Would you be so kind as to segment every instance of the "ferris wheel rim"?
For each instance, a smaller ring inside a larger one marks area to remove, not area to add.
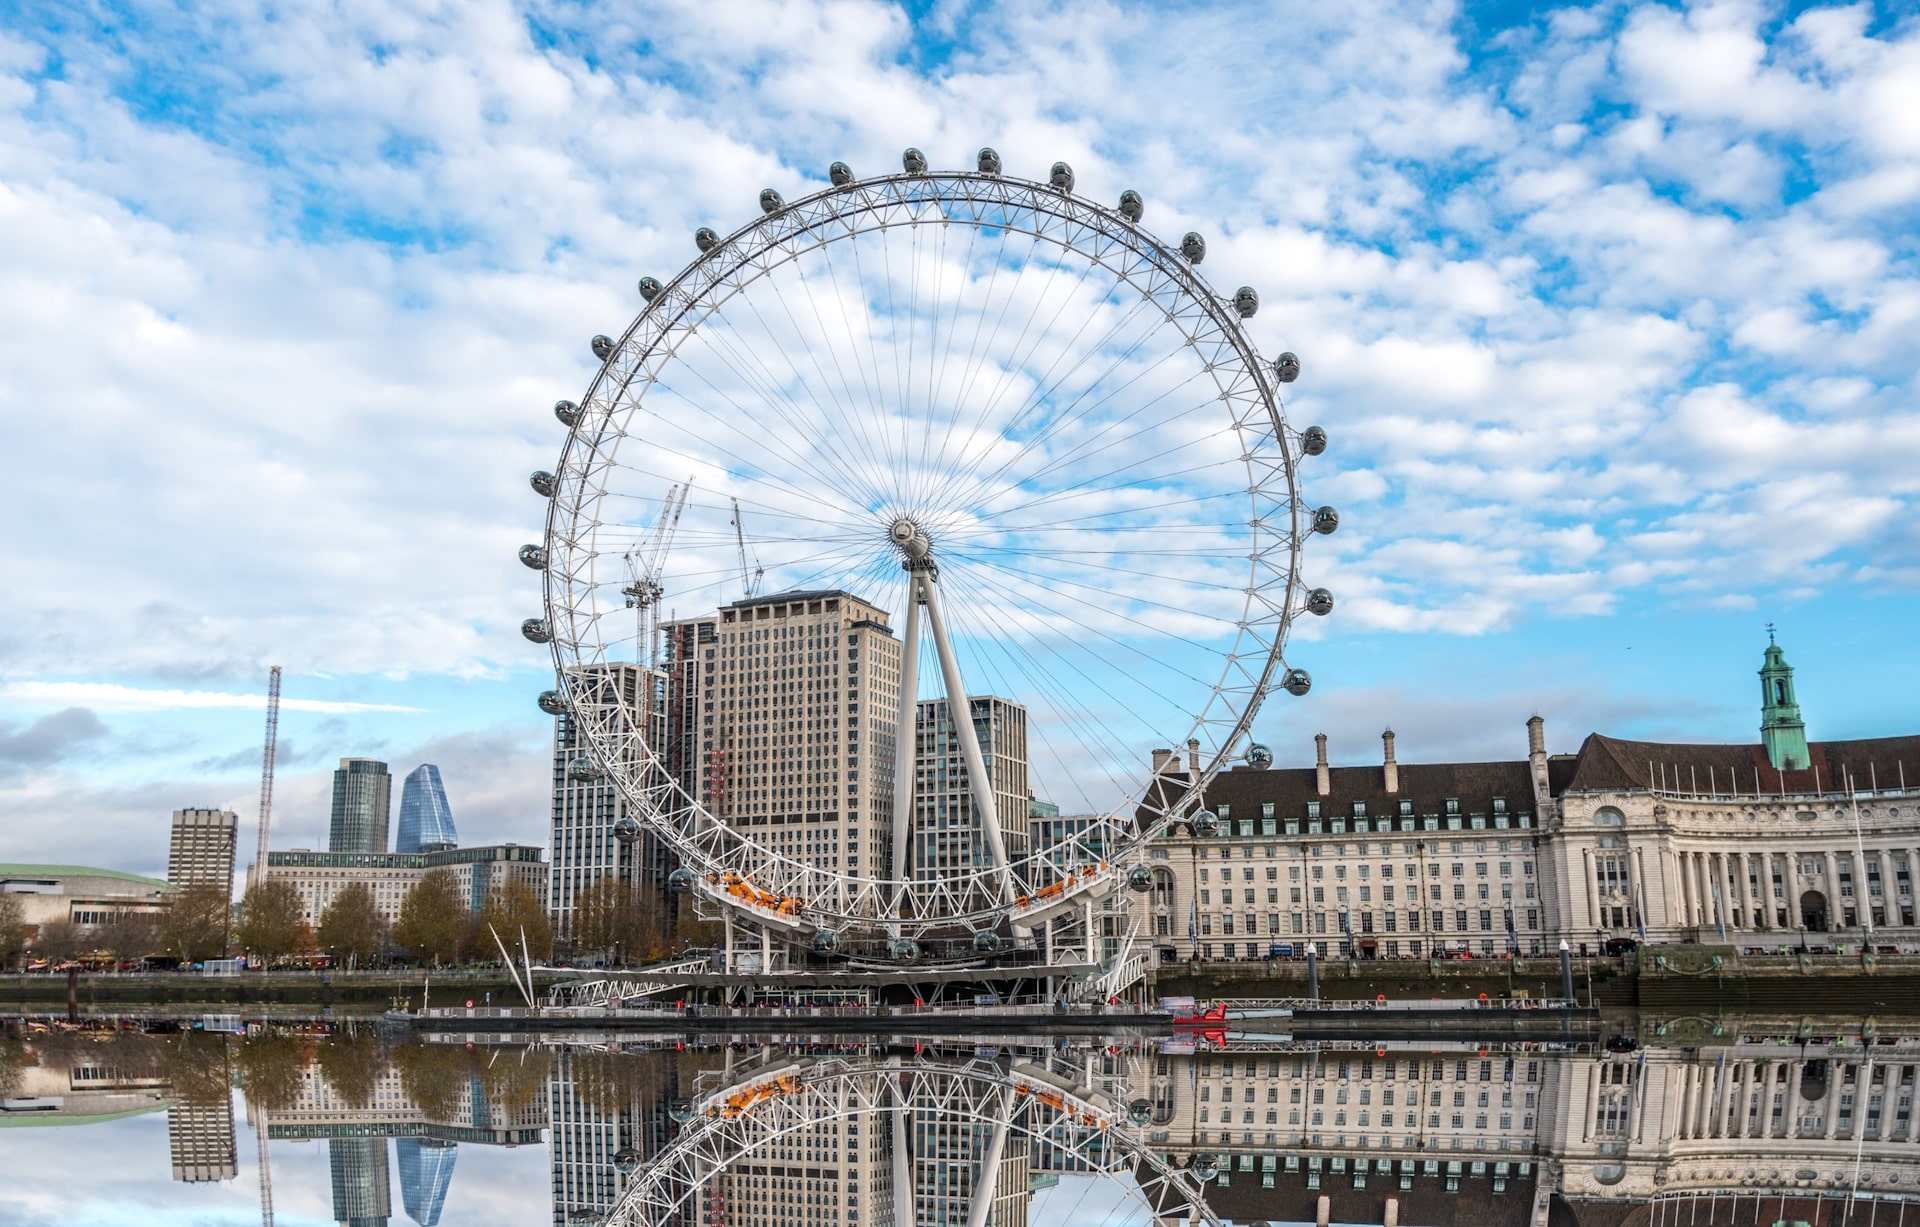
[[[653,294],[595,371],[563,448],[548,516],[545,600],[552,651],[567,706],[587,733],[592,749],[644,820],[661,815],[660,794],[679,792],[699,817],[756,854],[755,860],[814,883],[795,927],[898,926],[901,917],[876,915],[870,898],[822,907],[818,901],[861,896],[876,884],[924,890],[926,883],[822,869],[759,844],[678,788],[635,788],[578,704],[574,674],[608,662],[604,642],[594,637],[594,583],[585,585],[586,602],[570,599],[581,572],[561,563],[591,565],[600,551],[579,549],[580,534],[566,522],[604,501],[624,430],[609,431],[616,414],[631,416],[646,394],[629,394],[649,360],[664,367],[696,326],[686,322],[698,309],[707,320],[731,297],[802,254],[870,231],[849,221],[903,208],[909,216],[877,225],[926,225],[942,219],[984,228],[982,217],[948,217],[943,208],[959,204],[1027,211],[1037,219],[1030,230],[1003,219],[995,224],[1088,260],[1160,307],[1162,317],[1191,345],[1209,327],[1209,344],[1233,352],[1249,419],[1260,416],[1271,448],[1246,458],[1256,527],[1263,499],[1287,518],[1262,553],[1285,552],[1284,567],[1251,555],[1246,599],[1220,677],[1193,715],[1189,738],[1202,729],[1224,729],[1196,779],[1146,828],[1128,832],[1135,810],[1154,789],[1151,779],[1102,818],[1113,825],[1122,857],[1136,859],[1146,843],[1199,805],[1198,798],[1246,738],[1283,660],[1299,584],[1301,521],[1296,452],[1271,373],[1224,297],[1214,293],[1183,257],[1115,210],[1036,181],[971,171],[878,176],[821,190],[755,219],[716,243]],[[707,866],[724,859],[669,820],[651,823],[687,862]],[[1006,908],[940,911],[937,920],[920,927],[979,928],[1003,920]],[[1163,303],[1129,271],[1146,267],[1172,284],[1177,310]],[[1073,240],[1095,234],[1111,241],[1097,252]],[[1136,263],[1111,263],[1102,256],[1124,248]],[[1265,479],[1251,475],[1256,463],[1268,467]],[[658,752],[648,746],[648,764],[658,765]]]

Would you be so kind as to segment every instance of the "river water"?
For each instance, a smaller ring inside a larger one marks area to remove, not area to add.
[[[135,1029],[13,1025],[0,1041],[0,1224],[255,1224],[312,1224],[701,1224],[710,1227],[890,1227],[909,1187],[915,1223],[1106,1227],[1158,1221],[1583,1227],[1920,1226],[1920,1151],[1913,1106],[1920,1038],[1856,1025],[1843,1032],[1798,1025],[1680,1023],[1644,1043],[1548,1044],[1475,1038],[1295,1043],[1276,1037],[1040,1036],[628,1037],[587,1045],[437,1043],[343,1024],[226,1035],[215,1018]]]

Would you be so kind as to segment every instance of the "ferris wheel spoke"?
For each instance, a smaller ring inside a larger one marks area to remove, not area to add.
[[[962,557],[1024,579],[1044,589],[1055,585],[1078,589],[1094,594],[1112,595],[1111,589],[1053,574],[1044,575],[1022,568],[1017,568],[992,558],[963,553]],[[1228,618],[1202,612],[1190,606],[1176,606],[1131,593],[1124,598],[1130,604],[1147,606],[1236,628],[1244,624],[1244,618]],[[1138,576],[1170,582],[1173,577],[1109,565],[1079,561],[1076,566],[1085,566],[1108,572]],[[1214,591],[1231,593],[1245,598],[1247,587],[1187,582],[1187,587],[1204,587]],[[1196,647],[1207,646],[1188,640]]]

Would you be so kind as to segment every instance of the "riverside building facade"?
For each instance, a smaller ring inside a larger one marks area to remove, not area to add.
[[[173,811],[170,834],[167,879],[174,887],[213,886],[230,895],[232,889],[239,816],[232,811],[203,808],[188,808]]]
[[[652,830],[629,815],[626,798],[615,784],[597,769],[583,736],[569,712],[556,713],[551,776],[552,865],[545,898],[557,931],[569,931],[581,892],[601,878],[611,876],[636,887],[662,888],[667,870],[665,852]],[[613,662],[581,669],[571,680],[574,698],[592,709],[596,723],[611,730],[617,752],[637,764],[646,744],[661,745],[666,740],[665,685],[662,672],[631,662]]]

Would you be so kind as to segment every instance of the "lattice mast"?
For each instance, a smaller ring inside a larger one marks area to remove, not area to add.
[[[253,884],[264,883],[268,853],[273,784],[277,746],[277,728],[283,667],[276,665],[271,668],[267,701],[261,784],[258,809],[258,847],[253,872]],[[270,1203],[267,1208],[266,1222],[271,1223]]]

